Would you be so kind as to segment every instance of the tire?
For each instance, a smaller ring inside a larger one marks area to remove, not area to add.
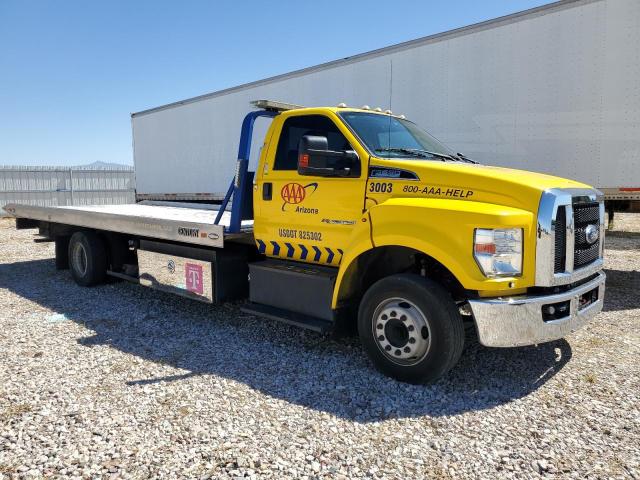
[[[87,287],[100,284],[105,281],[107,268],[107,256],[104,242],[97,233],[90,231],[81,231],[73,234],[70,239],[68,253],[69,265],[73,279],[79,285]]]
[[[463,350],[465,333],[462,319],[449,293],[436,283],[417,275],[407,274],[400,274],[383,278],[370,287],[361,300],[358,315],[358,330],[360,339],[366,352],[378,370],[386,375],[403,382],[421,384],[433,382],[449,371],[458,361]]]

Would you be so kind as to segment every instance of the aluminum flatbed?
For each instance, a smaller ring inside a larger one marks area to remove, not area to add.
[[[203,205],[185,204],[178,206],[168,204],[140,204],[51,207],[32,206],[17,204],[8,204],[3,208],[14,217],[66,225],[77,226],[134,235],[140,237],[160,239],[213,247],[223,247],[225,238],[252,237],[253,221],[242,221],[240,233],[228,234],[224,229],[230,225],[231,214],[227,211],[223,213],[218,224],[214,223],[219,210]]]

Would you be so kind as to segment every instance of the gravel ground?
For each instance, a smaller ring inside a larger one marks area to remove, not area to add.
[[[459,365],[445,378],[431,386],[410,386],[385,378],[373,370],[354,338],[334,340],[241,313],[237,305],[208,306],[122,282],[89,289],[78,288],[67,273],[54,270],[52,243],[31,243],[32,231],[15,231],[11,220],[0,220],[0,478],[35,478],[52,476],[86,478],[266,477],[275,478],[530,478],[558,476],[572,478],[640,478],[639,352],[640,348],[640,234],[612,233],[607,239],[608,292],[604,312],[584,329],[565,340],[534,347],[514,349],[486,349],[475,343],[467,347]],[[640,215],[619,215],[616,220],[640,232]]]

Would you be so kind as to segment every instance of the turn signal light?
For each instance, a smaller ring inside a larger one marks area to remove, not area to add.
[[[492,255],[496,253],[496,245],[493,243],[487,243],[483,244],[476,244],[474,248],[475,252],[478,254],[488,254]]]

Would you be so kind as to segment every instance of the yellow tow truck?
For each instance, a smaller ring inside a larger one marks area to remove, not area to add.
[[[455,365],[464,349],[465,325],[474,325],[480,343],[493,348],[536,344],[561,338],[581,327],[603,308],[605,281],[603,270],[604,206],[602,194],[588,185],[548,175],[481,165],[452,150],[406,118],[381,109],[337,107],[308,108],[260,99],[242,125],[236,173],[222,204],[214,207],[170,202],[143,202],[133,205],[74,207],[36,207],[10,204],[4,209],[17,217],[17,228],[40,228],[40,234],[56,243],[56,267],[69,268],[77,283],[88,286],[101,284],[108,275],[210,303],[245,298],[244,310],[321,332],[355,327],[365,350],[379,371],[402,381],[421,383],[438,379]],[[260,117],[272,118],[255,173],[248,170],[253,122]]]

